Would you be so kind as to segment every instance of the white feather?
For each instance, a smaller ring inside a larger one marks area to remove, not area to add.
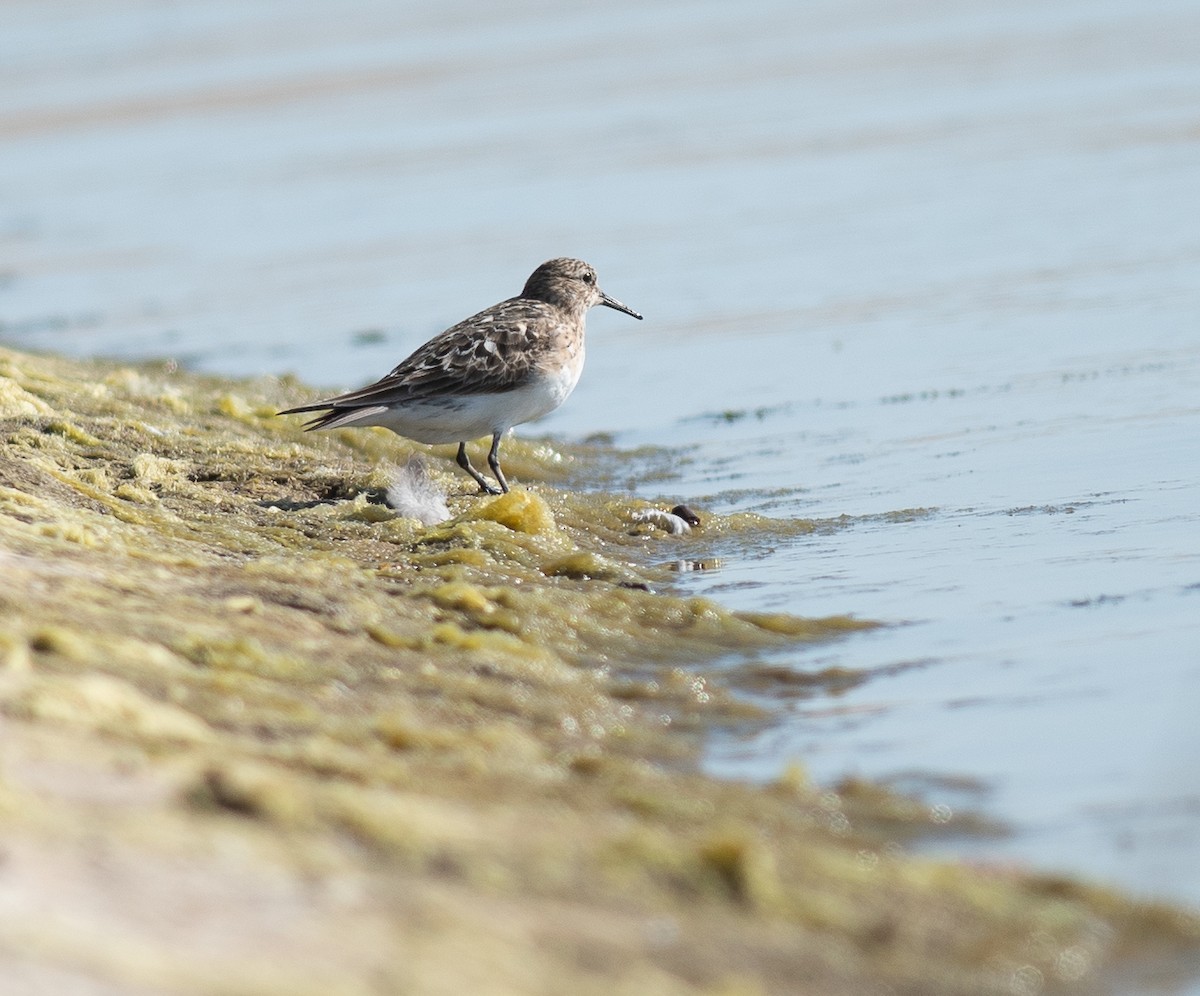
[[[405,465],[394,471],[386,493],[387,504],[401,516],[414,518],[426,526],[434,525],[451,518],[446,501],[446,495],[430,477],[421,455],[413,454]]]

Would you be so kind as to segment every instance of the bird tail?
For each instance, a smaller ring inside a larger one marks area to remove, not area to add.
[[[374,417],[387,411],[387,406],[376,405],[373,406],[342,408],[335,407],[322,413],[304,424],[304,429],[308,431],[334,429],[350,425],[372,425]],[[298,407],[279,412],[279,415],[295,414],[330,409],[328,404],[317,403]]]

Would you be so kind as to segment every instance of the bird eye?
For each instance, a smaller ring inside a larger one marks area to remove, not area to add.
[[[596,280],[596,275],[593,271],[584,273],[582,278],[586,283],[591,284],[595,284]]]

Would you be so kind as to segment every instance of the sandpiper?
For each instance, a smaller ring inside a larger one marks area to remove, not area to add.
[[[642,320],[643,316],[600,290],[593,266],[574,258],[554,258],[540,265],[529,277],[521,293],[462,321],[434,337],[378,381],[356,391],[283,411],[281,415],[317,411],[324,412],[304,426],[308,430],[361,426],[384,426],[407,438],[426,444],[458,442],[457,463],[477,481],[483,493],[498,494],[509,490],[498,456],[501,436],[513,426],[541,417],[559,407],[575,387],[583,368],[586,311],[599,303]],[[465,442],[489,434],[493,437],[487,461],[500,488],[495,487],[469,462]]]

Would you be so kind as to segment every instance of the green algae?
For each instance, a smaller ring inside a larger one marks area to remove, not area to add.
[[[1120,959],[1195,950],[1200,930],[1190,915],[1063,879],[914,858],[900,844],[933,824],[924,806],[862,782],[823,790],[794,767],[774,786],[721,783],[695,771],[695,731],[744,718],[749,710],[714,677],[719,659],[854,633],[871,621],[732,612],[709,600],[674,596],[663,560],[843,527],[841,522],[707,516],[699,535],[673,538],[634,520],[646,501],[552,487],[601,453],[517,439],[507,444],[510,476],[532,482],[496,499],[476,496],[448,460],[430,471],[450,492],[451,521],[426,529],[373,499],[414,447],[380,430],[308,435],[272,413],[302,398],[300,385],[269,379],[231,384],[162,367],[73,362],[0,350],[0,702],[6,749],[0,789],[9,890],[41,898],[17,918],[0,912],[0,967],[75,972],[119,992],[146,988],[180,993],[631,992],[1011,993],[1035,977],[1046,991],[1104,992],[1106,970]],[[187,931],[172,928],[174,908],[193,911]]]

